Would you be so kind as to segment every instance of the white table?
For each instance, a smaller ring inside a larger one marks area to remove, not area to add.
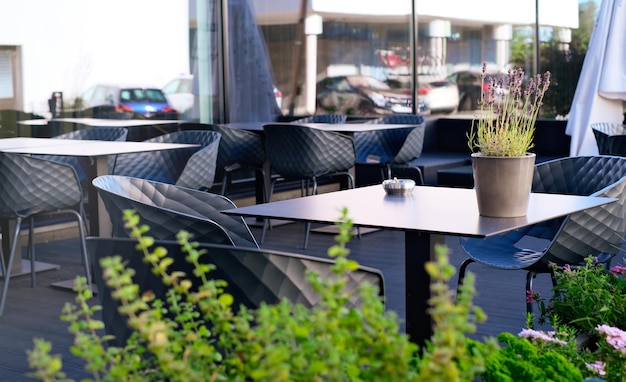
[[[95,188],[91,184],[91,180],[98,176],[108,174],[108,156],[112,155],[194,147],[199,145],[160,143],[132,142],[58,139],[44,138],[22,138],[12,138],[0,139],[0,151],[24,154],[57,155],[87,157],[94,158],[95,166],[92,166],[92,171],[87,174],[90,179],[88,192],[89,202],[86,209],[89,213],[89,221],[90,231],[92,235],[97,233],[101,236],[111,236],[111,223],[103,203],[99,197]],[[30,272],[30,261],[21,262],[17,261],[11,271],[13,275],[25,274]],[[57,265],[38,262],[36,271],[41,271],[53,269],[59,269]],[[10,245],[8,237],[3,237],[4,254],[8,256]],[[73,280],[56,283],[59,287],[71,289]],[[9,226],[4,226],[2,232],[10,232]]]
[[[186,144],[115,141],[78,140],[41,138],[23,138],[14,138],[0,139],[0,151],[27,154],[73,156],[93,158],[95,165],[92,172],[88,174],[90,181],[96,177],[108,174],[108,156],[112,155],[154,151],[178,149],[199,146]],[[96,189],[90,185],[88,192],[90,203],[87,207],[90,217],[90,231],[93,235],[98,232],[100,236],[109,236],[111,231],[111,225],[102,201],[98,198]],[[97,206],[92,202],[98,200]]]
[[[168,126],[176,126],[176,131],[180,123],[186,121],[180,120],[168,120],[146,119],[129,119],[125,120],[121,119],[80,118],[79,118],[57,118],[52,120],[42,119],[28,120],[18,121],[18,125],[30,126],[34,128],[43,127],[55,124],[67,123],[95,127],[99,126],[104,127],[123,127],[129,129],[129,137],[127,140],[139,141],[159,135],[171,132],[173,129],[165,128]],[[137,130],[143,128],[156,129],[155,133],[143,134]],[[20,132],[18,129],[18,136],[21,136]]]

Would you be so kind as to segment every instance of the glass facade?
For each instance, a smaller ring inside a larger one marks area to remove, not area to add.
[[[476,108],[480,85],[475,76],[485,62],[490,73],[503,75],[510,67],[523,67],[529,75],[550,70],[554,81],[544,103],[543,117],[556,117],[568,114],[594,21],[597,3],[574,0],[522,0],[515,2],[488,0],[447,0],[428,2],[416,0],[192,0],[185,2],[166,0],[135,0],[131,6],[120,0],[113,0],[95,9],[82,6],[71,10],[66,0],[54,1],[62,10],[50,8],[50,2],[39,0],[41,7],[17,6],[9,0],[0,0],[0,5],[13,10],[0,16],[0,102],[3,109],[15,109],[48,116],[48,99],[53,92],[62,93],[66,111],[80,108],[82,92],[97,83],[138,82],[163,87],[172,80],[180,81],[180,94],[170,86],[167,97],[182,97],[185,110],[179,110],[183,118],[212,122],[265,121],[321,113],[342,112],[356,118],[398,113],[417,112],[434,115],[471,114]],[[39,42],[41,34],[27,31],[50,29],[49,42]],[[31,9],[41,9],[56,17],[32,17]],[[119,2],[126,10],[123,15],[114,10]],[[38,23],[39,27],[27,28],[30,21]]]
[[[273,0],[255,0],[254,4],[267,46],[276,84],[283,94],[282,113],[299,115],[339,111],[357,116],[394,113],[392,101],[400,90],[418,97],[412,103],[414,110],[434,114],[470,113],[477,108],[481,85],[479,74],[483,63],[487,63],[487,71],[493,74],[505,74],[510,67],[522,67],[530,75],[550,70],[553,75],[553,87],[542,112],[547,117],[567,114],[585,51],[580,48],[588,42],[590,31],[587,27],[592,22],[596,3],[561,2],[558,9],[547,0],[517,2],[514,8],[509,2],[475,1],[470,9],[464,1],[440,1],[438,6],[412,0],[345,2],[339,4],[323,1],[314,1],[308,5],[304,14],[297,15],[299,0],[284,1],[277,5]],[[324,79],[341,76],[354,78],[352,86],[328,87]],[[384,82],[390,91],[357,84],[365,76]],[[300,44],[305,45],[301,62],[296,56]],[[298,41],[298,30],[304,30],[302,37]],[[293,65],[302,62],[299,72]]]

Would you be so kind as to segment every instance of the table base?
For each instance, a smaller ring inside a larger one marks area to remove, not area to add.
[[[69,280],[64,280],[56,282],[50,284],[50,286],[54,288],[73,292],[74,291],[75,279],[67,279]],[[92,284],[91,288],[94,296],[98,295],[97,290],[97,286],[96,284]]]
[[[21,259],[21,267],[14,267],[11,271],[11,278],[15,277],[27,275],[31,275],[31,264],[30,260]],[[56,264],[47,263],[43,262],[35,261],[35,272],[37,273],[54,270],[59,270],[60,266]],[[4,278],[1,271],[0,269],[0,277]]]

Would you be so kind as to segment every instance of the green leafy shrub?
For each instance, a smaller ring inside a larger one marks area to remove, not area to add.
[[[626,331],[626,281],[624,277],[626,270],[623,266],[615,266],[609,271],[593,257],[588,257],[583,266],[575,267],[554,267],[554,275],[557,282],[553,290],[554,294],[547,304],[538,293],[534,293],[533,297],[537,302],[540,312],[539,323],[545,323],[555,316],[563,323],[577,329],[581,333],[593,335],[599,325],[607,325],[621,329]]]
[[[184,231],[179,234],[178,239],[189,261],[195,265],[195,276],[205,278],[197,293],[190,290],[190,283],[183,274],[167,271],[171,261],[163,248],[152,248],[154,240],[146,235],[148,228],[139,224],[138,217],[130,212],[126,214],[127,226],[155,272],[171,287],[165,301],[158,300],[149,294],[139,295],[137,286],[131,282],[132,270],[125,267],[118,255],[101,261],[108,284],[121,304],[120,310],[134,331],[124,347],[106,346],[109,336],[101,335],[104,324],[95,317],[100,306],[90,306],[91,293],[83,278],[77,278],[76,304],[67,303],[61,318],[69,323],[75,338],[72,353],[86,360],[86,368],[96,381],[227,381],[468,381],[483,370],[483,361],[489,352],[497,350],[495,343],[478,347],[464,335],[475,331],[477,320],[485,319],[482,311],[472,305],[474,293],[473,275],[468,274],[456,306],[446,283],[455,272],[449,264],[445,247],[437,247],[437,261],[428,265],[427,269],[432,278],[430,308],[434,324],[434,335],[421,352],[399,329],[399,320],[393,312],[384,312],[384,305],[373,286],[364,283],[360,289],[361,305],[359,309],[346,308],[347,295],[342,291],[347,275],[359,265],[346,257],[352,224],[344,209],[336,242],[327,253],[336,260],[333,270],[337,277],[333,280],[321,281],[315,273],[308,274],[307,279],[321,296],[321,305],[310,309],[285,301],[275,305],[264,305],[256,310],[241,309],[235,314],[231,308],[234,299],[223,292],[224,282],[207,277],[213,267],[200,261],[202,254]],[[50,354],[51,344],[41,339],[34,339],[35,346],[28,355],[33,377],[46,381],[66,381],[61,358]]]

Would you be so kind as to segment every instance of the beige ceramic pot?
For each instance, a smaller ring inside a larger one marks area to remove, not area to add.
[[[504,157],[484,156],[479,153],[473,153],[472,159],[473,174],[479,213],[481,216],[494,217],[518,217],[525,216],[527,212],[536,155],[531,152],[522,157]]]

